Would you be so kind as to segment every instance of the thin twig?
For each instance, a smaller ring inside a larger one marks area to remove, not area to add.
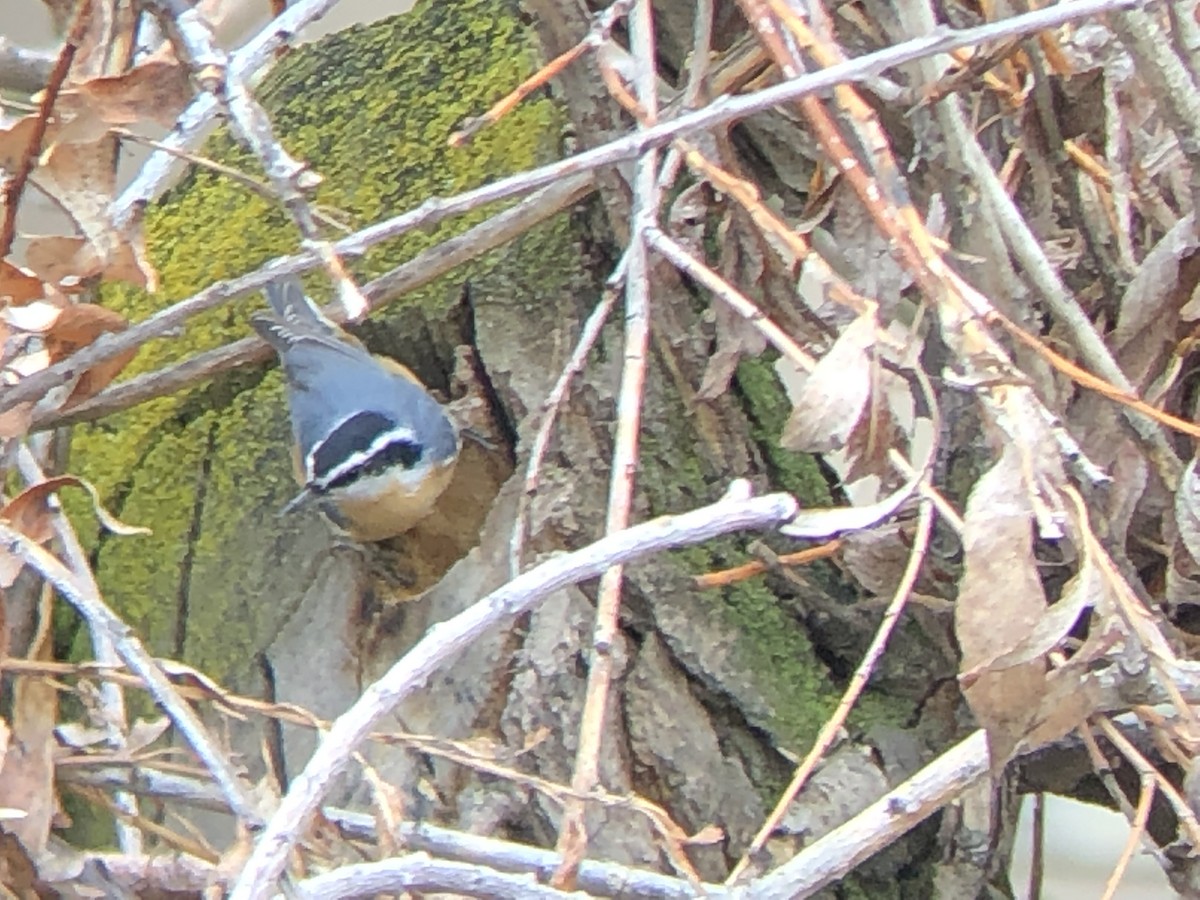
[[[653,249],[699,283],[708,289],[740,315],[777,349],[802,371],[812,371],[816,366],[816,360],[809,354],[785,331],[763,313],[761,309],[707,265],[697,259],[677,242],[656,227],[650,227],[646,233],[647,241]]]
[[[1106,884],[1101,900],[1112,900],[1140,843],[1144,838],[1149,815],[1156,792],[1156,782],[1150,777],[1143,774],[1140,778],[1141,787],[1139,800],[1126,842],[1117,863]]]
[[[584,198],[593,189],[590,177],[585,174],[562,180],[454,237],[429,248],[362,287],[375,309],[440,277],[457,266],[483,255]],[[156,371],[114,384],[94,397],[64,412],[50,411],[37,415],[30,429],[37,430],[89,421],[161,396],[232,369],[261,362],[270,356],[269,348],[258,338],[246,338]],[[184,320],[204,308],[215,307],[241,290],[237,285],[263,280],[256,274],[228,283],[218,283],[183,304],[204,300],[181,314]],[[159,323],[154,330],[161,331],[163,321],[176,317],[170,315],[181,303],[141,324]],[[225,293],[216,296],[212,292],[223,284],[227,287]],[[339,319],[339,309],[327,310],[329,317]],[[266,266],[272,272],[275,262]]]
[[[616,302],[617,295],[616,284],[605,287],[600,301],[586,320],[571,356],[543,404],[542,416],[529,453],[523,489],[514,522],[509,551],[510,578],[520,573],[523,563],[524,547],[528,535],[530,498],[537,491],[541,467],[547,452],[559,410],[564,402],[573,379],[580,373]]]
[[[633,0],[616,0],[596,16],[587,34],[572,47],[544,65],[480,116],[468,119],[447,141],[451,147],[461,147],[468,143],[478,132],[498,122],[530,94],[550,81],[590,50],[596,50],[609,40],[613,29],[633,5]]]
[[[1155,107],[1176,136],[1187,160],[1200,159],[1200,100],[1198,86],[1184,61],[1175,53],[1170,41],[1165,39],[1155,17],[1134,6],[1111,17],[1111,25],[1133,59],[1137,72],[1155,99]],[[1190,186],[1193,211],[1200,216],[1200,171],[1190,165]]]
[[[56,539],[70,571],[94,593],[99,594],[87,556],[69,520],[56,499],[50,507],[50,520]],[[107,745],[118,754],[123,752],[127,744],[128,719],[122,689],[114,683],[103,683],[98,691]],[[111,639],[106,631],[95,628],[96,621],[88,620],[95,658],[101,665],[114,665],[120,660]],[[27,443],[21,443],[17,449],[17,467],[23,477],[30,486],[46,481],[45,474]],[[142,852],[141,832],[135,827],[130,826],[127,819],[119,817],[115,822],[119,846],[125,853],[138,854]],[[137,799],[129,792],[118,792],[114,798],[117,809],[126,817],[138,817]]]
[[[319,257],[327,270],[349,319],[358,321],[367,311],[367,303],[332,245],[321,233],[306,194],[322,180],[307,165],[294,159],[279,142],[270,118],[251,92],[245,78],[231,66],[225,53],[213,43],[211,29],[198,10],[183,0],[147,0],[166,28],[179,57],[188,63],[195,80],[216,99],[235,130],[258,159],[276,197],[289,215],[301,236],[303,245]]]
[[[1116,727],[1107,716],[1098,715],[1093,719],[1108,739],[1142,777],[1152,779],[1173,809],[1180,822],[1181,829],[1186,833],[1188,843],[1194,847],[1200,847],[1200,823],[1186,801],[1172,783],[1155,767],[1144,756]]]
[[[986,733],[980,729],[939,756],[907,780],[848,821],[819,838],[786,863],[767,875],[738,889],[735,895],[746,900],[791,900],[808,897],[849,874],[852,870],[948,803],[989,772],[991,766]]]
[[[402,821],[395,830],[398,842],[407,849],[426,852],[437,858],[484,865],[502,871],[517,873],[544,873],[552,870],[559,858],[552,850],[468,833],[417,821]],[[152,769],[141,767],[133,771],[110,767],[92,771],[73,769],[63,772],[64,782],[110,789],[127,789],[152,799],[184,803],[202,809],[217,811],[228,810],[222,796],[208,783],[194,778],[166,775]],[[606,862],[584,861],[579,872],[579,889],[598,897],[637,897],[646,900],[692,900],[697,896],[694,888],[686,881],[643,869]],[[328,806],[321,809],[322,816],[336,827],[346,839],[377,844],[378,838],[375,817],[369,814]],[[718,885],[704,884],[705,895],[710,898],[724,898],[728,894]]]
[[[780,555],[769,563],[761,561],[753,561],[736,567],[695,576],[693,580],[697,587],[708,588],[730,585],[769,571],[776,566],[800,566],[835,555],[842,548],[842,540],[835,539],[801,551]]]
[[[1093,735],[1091,727],[1082,727],[1076,730],[1092,764],[1094,772],[1116,806],[1124,815],[1128,823],[1132,824],[1136,818],[1136,811],[1115,778],[1112,768]],[[1172,865],[1163,852],[1144,831],[1141,838],[1145,851],[1152,855],[1165,873],[1169,873]]]
[[[1043,900],[1043,889],[1045,870],[1045,853],[1046,795],[1041,791],[1032,796],[1032,841],[1028,900]]]
[[[1066,328],[1086,364],[1108,382],[1106,395],[1130,409],[1163,423],[1161,415],[1136,399],[1136,392],[1091,321],[1061,280],[1029,226],[989,162],[965,116],[957,98],[949,98],[943,103],[941,119],[962,161],[985,198],[994,220],[1008,246],[1055,316],[1055,321]],[[1143,442],[1151,449],[1161,474],[1169,485],[1177,482],[1182,466],[1163,433],[1140,416],[1127,414],[1130,423]],[[1000,320],[1011,333],[1061,371],[1079,381],[1086,371],[1046,348],[1005,317]],[[1100,390],[1103,382],[1093,376],[1092,390]]]
[[[627,529],[631,518],[649,345],[650,313],[649,287],[651,279],[646,232],[657,220],[661,194],[657,180],[658,152],[651,148],[638,160],[634,173],[629,245],[625,258],[625,343],[605,528],[606,535]],[[572,787],[578,794],[593,790],[599,781],[600,753],[614,669],[624,568],[616,564],[603,572],[597,594],[596,620],[579,733]],[[638,128],[653,126],[658,116],[657,72],[653,17],[650,0],[636,0],[629,14],[630,43],[635,63],[633,84],[643,115]],[[563,858],[550,883],[558,888],[570,889],[575,885],[578,868],[587,851],[586,806],[575,799],[566,805],[561,818],[556,848]]]
[[[931,501],[921,500],[917,528],[907,563],[891,601],[862,660],[852,676],[835,711],[826,722],[770,814],[731,872],[726,883],[731,885],[748,866],[751,860],[761,851],[784,817],[824,755],[835,742],[845,722],[866,685],[900,617],[924,561],[935,516]]]
[[[155,150],[160,150],[197,167],[207,169],[223,176],[264,198],[274,202],[277,198],[270,185],[234,167],[225,165],[214,160],[182,149],[175,148],[162,142],[144,136],[124,128],[115,127],[109,129],[109,133],[123,140],[133,142]],[[314,205],[311,212],[317,220],[328,226],[347,234],[353,233],[353,229]]]
[[[499,872],[477,863],[470,864],[436,860],[423,853],[414,853],[402,857],[344,866],[302,881],[296,886],[298,897],[325,900],[391,895],[402,892],[459,894],[468,889],[472,896],[490,898],[494,900],[538,900],[586,900],[586,894],[564,891],[540,884],[533,875],[517,875]]]
[[[227,72],[235,78],[253,81],[263,75],[278,59],[276,51],[285,46],[307,25],[324,16],[337,4],[338,0],[295,0],[282,14],[268,22],[261,31],[228,58]],[[165,151],[154,154],[143,164],[136,177],[110,205],[108,214],[119,230],[126,227],[136,213],[155,197],[172,178],[174,163],[172,155]],[[198,95],[179,117],[163,144],[173,149],[186,149],[198,143],[209,130],[209,126],[219,109],[218,102],[210,93]]]

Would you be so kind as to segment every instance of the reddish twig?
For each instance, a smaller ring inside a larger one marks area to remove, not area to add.
[[[721,587],[736,583],[766,572],[776,565],[783,566],[800,566],[835,555],[842,548],[842,541],[838,538],[813,547],[793,553],[780,555],[771,564],[761,561],[754,561],[733,568],[707,573],[694,577],[694,583],[701,588]]]
[[[91,0],[81,0],[69,30],[62,49],[57,58],[42,94],[30,139],[17,165],[5,187],[3,197],[3,222],[0,226],[0,259],[6,258],[11,250],[15,235],[17,211],[24,189],[40,155],[54,106],[75,58],[78,49],[90,21]]]
[[[618,404],[618,416],[605,530],[608,535],[629,528],[637,464],[649,336],[650,271],[647,232],[656,220],[661,194],[657,180],[658,151],[652,148],[639,158],[634,175],[630,244],[626,256],[625,299],[626,303],[624,360]],[[599,759],[613,672],[624,569],[618,564],[604,572],[598,589],[596,622],[572,785],[577,794],[594,790],[599,778]],[[638,127],[654,126],[658,115],[657,75],[652,12],[649,0],[638,0],[629,14],[630,41],[635,63],[634,85],[643,114]],[[586,852],[588,839],[584,821],[585,805],[575,799],[564,807],[557,846],[563,860],[550,881],[554,887],[570,889],[575,883],[578,869]]]
[[[598,48],[607,41],[616,23],[627,14],[633,0],[617,0],[597,16],[590,31],[575,45],[544,65],[515,88],[482,115],[466,120],[461,128],[453,133],[447,141],[451,147],[465,146],[478,132],[498,122],[528,96],[557,76],[588,51]]]

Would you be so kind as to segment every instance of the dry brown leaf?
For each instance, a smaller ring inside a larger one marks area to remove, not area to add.
[[[961,649],[963,671],[974,673],[972,681],[964,689],[964,696],[980,724],[987,730],[994,767],[1003,766],[1023,736],[1036,724],[1038,699],[1046,687],[1046,661],[1038,659],[995,671],[986,668],[987,663],[1013,651],[1034,632],[1047,607],[1033,552],[1033,512],[1023,480],[1019,453],[1010,444],[997,462],[982,476],[971,493],[965,510],[963,535],[964,569],[955,610],[955,632]]]
[[[1037,699],[1036,709],[1032,723],[1022,742],[1025,747],[1039,747],[1061,738],[1083,723],[1086,717],[1094,713],[1099,705],[1099,690],[1095,682],[1087,677],[1087,667],[1073,659],[1065,666],[1049,673],[1044,689]]]
[[[101,334],[122,331],[128,327],[128,321],[121,313],[95,304],[79,303],[63,308],[46,337],[46,344],[53,361],[57,362],[96,340]]]
[[[148,120],[169,128],[194,95],[186,69],[171,56],[160,53],[122,74],[99,76],[71,85],[60,93],[55,110],[70,119],[56,139],[61,142],[90,143],[104,136],[110,127],[131,125]]]
[[[875,342],[876,325],[875,312],[873,306],[848,325],[803,384],[793,402],[793,411],[783,430],[781,443],[784,448],[800,452],[826,452],[845,445],[852,430],[861,417],[871,391],[871,349]]]
[[[704,258],[704,232],[711,204],[712,188],[705,182],[696,182],[681,192],[672,202],[667,216],[668,232],[684,247],[698,258]]]
[[[49,500],[62,485],[61,479],[49,479],[43,482],[27,488],[7,503],[0,510],[0,516],[9,526],[37,543],[43,543],[51,539],[54,533],[52,519],[54,508]]]
[[[23,306],[5,308],[2,313],[3,321],[14,329],[21,332],[42,334],[50,330],[57,321],[61,314],[64,307],[49,301],[36,301]]]
[[[877,596],[890,596],[895,590],[909,561],[912,551],[915,522],[911,521],[892,521],[877,527],[848,533],[843,536],[840,552],[841,566],[849,572],[863,589]],[[922,568],[914,589],[915,593],[936,596],[946,596],[948,576],[927,562]]]
[[[27,266],[37,275],[48,282],[58,285],[69,279],[85,279],[99,274],[106,280],[124,281],[150,291],[157,290],[157,274],[147,259],[140,231],[136,231],[125,241],[112,243],[113,255],[105,260],[87,238],[76,236],[50,235],[32,237],[27,245],[25,256]]]
[[[26,489],[0,508],[0,520],[38,544],[48,542],[54,535],[50,498],[59,486],[53,479]],[[0,552],[0,588],[11,587],[24,566],[24,560],[15,552],[3,548]]]
[[[866,476],[873,475],[885,478],[895,473],[889,457],[889,451],[894,448],[907,456],[907,435],[897,421],[887,397],[885,391],[873,390],[870,395],[870,402],[848,437],[845,450],[848,466],[841,476],[843,483],[850,484]]]
[[[1175,526],[1180,539],[1193,559],[1200,562],[1200,475],[1197,471],[1197,461],[1194,457],[1186,467],[1175,495],[1174,511],[1175,517]]]
[[[11,719],[11,740],[0,771],[0,807],[25,811],[25,816],[6,823],[6,830],[16,836],[32,857],[39,858],[47,846],[51,821],[58,806],[54,788],[54,732],[57,716],[57,690],[53,684],[38,678],[21,678],[14,684]],[[51,659],[52,629],[48,627],[50,603],[42,603],[43,622],[29,654],[31,660]]]
[[[697,400],[712,400],[725,392],[743,357],[755,357],[762,353],[766,346],[763,338],[750,325],[747,321],[722,302],[713,306],[716,332],[716,347],[707,361],[701,384],[697,392]]]
[[[26,304],[44,296],[44,288],[41,280],[28,271],[3,259],[0,263],[0,301],[7,301],[10,305],[18,306]]]
[[[61,360],[94,341],[102,334],[123,331],[128,327],[128,322],[120,313],[95,304],[77,303],[64,309],[44,340],[53,362]],[[93,396],[110,383],[136,355],[137,349],[131,349],[92,367],[82,374],[64,404],[65,409]]]
[[[17,170],[29,149],[32,139],[39,126],[37,114],[30,114],[0,129],[0,168],[10,171]],[[43,147],[56,136],[60,126],[52,122],[47,125],[43,138]]]
[[[50,502],[51,495],[65,487],[79,487],[87,491],[92,501],[94,513],[106,530],[121,536],[132,536],[152,533],[144,527],[126,525],[105,510],[100,501],[99,492],[89,481],[72,475],[52,477],[29,487],[0,509],[0,518],[8,521],[11,527],[39,543],[49,540],[53,533],[50,522],[50,516],[54,508]]]
[[[1200,241],[1196,236],[1192,218],[1183,219],[1150,250],[1121,298],[1120,315],[1109,339],[1123,370],[1137,388],[1144,388],[1161,370],[1163,362],[1182,334],[1180,312],[1189,302],[1200,278]]]
[[[37,276],[50,283],[59,284],[68,278],[83,279],[102,272],[102,266],[98,256],[86,238],[75,236],[48,235],[30,237],[25,256],[27,265]]]
[[[1000,671],[1041,659],[1058,646],[1069,633],[1084,611],[1102,602],[1108,591],[1108,583],[1102,571],[1088,552],[1085,544],[1080,551],[1082,555],[1080,569],[1066,584],[1058,601],[1046,609],[1029,633],[1012,648],[963,671],[959,681],[967,685],[982,671]]]
[[[115,143],[109,139],[87,144],[56,144],[43,154],[41,163],[32,174],[32,179],[43,190],[68,214],[95,249],[99,259],[107,260],[116,256],[116,249],[121,242],[118,231],[113,227],[108,211],[115,192],[116,179],[114,163]]]
[[[21,841],[13,834],[0,832],[0,885],[4,886],[7,892],[6,897],[34,898],[39,896],[37,889],[39,879],[37,870],[28,850],[22,846]],[[6,815],[5,819],[21,818],[11,815]]]

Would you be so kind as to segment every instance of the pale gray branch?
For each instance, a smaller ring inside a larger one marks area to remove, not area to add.
[[[661,517],[606,537],[578,551],[553,558],[514,579],[446,622],[434,625],[424,637],[378,681],[368,687],[361,698],[335,722],[299,776],[294,781],[259,840],[230,896],[235,900],[263,897],[282,869],[293,846],[299,840],[321,798],[368,734],[398,703],[424,683],[445,662],[466,648],[479,636],[532,607],[555,590],[599,575],[614,565],[629,562],[661,550],[698,543],[718,535],[746,529],[776,526],[792,518],[799,509],[795,500],[787,494],[773,494],[759,498],[725,499],[685,514]]]
[[[579,201],[592,191],[592,178],[586,173],[559,182],[458,235],[429,248],[364,286],[362,292],[376,309],[402,295],[430,283],[453,269],[506,243]],[[271,354],[265,343],[256,337],[249,337],[160,369],[112,385],[94,397],[63,412],[52,409],[35,415],[31,431],[90,421],[154,398],[167,395],[198,382],[235,368],[261,362]],[[172,310],[166,310],[147,321],[159,320]],[[328,312],[336,321],[337,309]]]
[[[314,900],[342,900],[346,898],[370,897],[406,891],[427,892],[451,892],[455,895],[486,900],[565,900],[569,898],[587,898],[587,894],[580,892],[565,892],[540,884],[530,876],[497,872],[478,865],[430,859],[426,854],[419,853],[377,862],[346,866],[301,882],[297,887],[297,895]]]
[[[486,204],[518,196],[575,175],[634,158],[677,137],[717,127],[792,100],[848,82],[860,81],[890,68],[928,56],[963,47],[1051,28],[1082,17],[1143,5],[1137,0],[1068,0],[1053,6],[970,29],[938,29],[930,34],[751,93],[719,99],[702,108],[561,161],[501,179],[450,198],[430,198],[417,207],[334,243],[337,254],[355,257],[380,242]],[[0,413],[22,402],[37,400],[92,366],[114,357],[176,327],[198,313],[220,305],[237,295],[259,289],[276,278],[306,271],[322,262],[316,252],[275,259],[258,271],[238,279],[219,283],[118,334],[107,334],[70,357],[17,383],[0,397]],[[302,7],[316,4],[300,4],[287,11],[290,18]],[[229,63],[236,71],[240,52]]]
[[[310,23],[321,18],[336,5],[337,0],[297,0],[228,59],[228,73],[241,80],[253,80],[261,76],[275,61],[277,50],[288,43],[296,33]],[[127,226],[135,213],[156,196],[170,180],[174,159],[171,152],[164,150],[151,155],[134,180],[109,207],[110,217],[119,229]],[[161,143],[172,150],[185,150],[195,145],[204,135],[220,105],[211,94],[204,94],[197,97],[181,115],[172,131]]]

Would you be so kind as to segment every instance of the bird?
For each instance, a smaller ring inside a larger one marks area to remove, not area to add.
[[[407,532],[428,516],[452,479],[462,440],[446,410],[410,370],[389,358],[371,354],[364,345],[325,316],[305,293],[298,279],[289,277],[269,283],[264,290],[271,312],[252,316],[251,325],[279,356],[285,378],[293,441],[293,461],[301,492],[283,508],[285,513],[315,502],[338,532],[358,542],[383,542]]]

